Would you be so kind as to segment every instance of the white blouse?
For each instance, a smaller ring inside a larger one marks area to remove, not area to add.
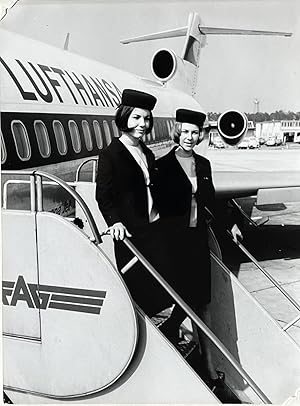
[[[147,160],[145,155],[142,150],[141,146],[139,144],[136,146],[126,144],[122,138],[121,136],[119,139],[127,149],[136,161],[142,170],[147,188],[147,197],[148,207],[149,221],[150,223],[155,221],[159,219],[159,215],[153,204],[153,199],[150,188],[150,177],[149,173]]]
[[[188,157],[184,157],[180,156],[175,152],[176,159],[177,159],[184,171],[190,182],[191,182],[192,188],[191,208],[190,221],[189,226],[192,227],[196,227],[197,225],[197,202],[195,196],[195,194],[197,190],[197,181],[195,165],[195,160],[193,156]]]

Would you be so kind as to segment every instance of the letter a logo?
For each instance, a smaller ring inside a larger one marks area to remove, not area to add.
[[[23,276],[20,275],[17,280],[12,298],[11,302],[11,306],[16,306],[16,303],[21,300],[27,302],[28,307],[33,308],[34,308],[34,304],[32,302],[28,288],[23,277]]]

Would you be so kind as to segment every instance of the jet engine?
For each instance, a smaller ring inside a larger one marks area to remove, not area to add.
[[[234,110],[229,110],[222,113],[219,117],[217,123],[217,127],[220,135],[225,142],[230,145],[235,145],[240,142],[248,127],[248,123],[246,115],[238,111]]]
[[[186,76],[184,66],[184,61],[179,57],[172,51],[167,49],[160,49],[153,55],[151,65],[151,69],[153,74],[155,78],[164,83],[169,81],[174,77],[175,73],[183,78]]]

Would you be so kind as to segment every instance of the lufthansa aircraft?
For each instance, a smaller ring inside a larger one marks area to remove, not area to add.
[[[14,403],[55,403],[59,402],[110,403],[219,403],[219,399],[144,314],[135,306],[121,277],[115,270],[111,253],[101,242],[93,217],[98,221],[99,211],[95,207],[93,187],[89,182],[74,182],[76,172],[83,162],[96,156],[119,134],[114,121],[114,116],[123,88],[133,88],[153,94],[159,99],[154,114],[154,128],[145,141],[153,150],[167,146],[176,108],[181,107],[204,111],[194,97],[196,91],[200,52],[208,34],[292,35],[288,33],[225,29],[203,26],[198,14],[192,13],[186,27],[122,41],[128,42],[183,36],[185,40],[181,57],[166,49],[158,50],[152,60],[152,69],[155,80],[147,80],[114,68],[1,29],[0,64],[1,151],[3,200],[2,223],[3,280],[2,287],[3,315],[3,381],[6,401],[10,400]],[[212,273],[218,295],[212,298],[213,334],[189,308],[187,313],[209,336],[218,348],[213,354],[215,363],[226,375],[226,383],[234,396],[231,400],[248,403],[281,403],[294,393],[299,385],[300,348],[239,283],[222,262],[216,238],[211,234],[210,248],[213,252]],[[260,188],[298,185],[296,178],[285,180],[277,179],[254,179],[251,185],[242,180],[236,184],[220,182],[216,191],[228,197],[254,193]],[[226,142],[232,145],[240,141],[247,127],[246,118],[240,112],[230,111],[223,114],[218,122],[219,130]],[[75,200],[75,215],[85,213],[91,232],[81,230],[57,212],[69,216],[69,201],[51,189],[56,182]],[[46,203],[41,196],[41,176],[49,180],[42,186],[49,189],[50,203]],[[19,180],[28,175],[30,180]]]
[[[44,171],[52,173],[66,180],[71,180],[75,169],[86,158],[98,155],[113,137],[118,137],[119,133],[114,121],[115,110],[119,103],[122,90],[126,87],[138,89],[152,93],[159,101],[154,112],[155,122],[153,131],[145,141],[152,147],[170,139],[170,133],[175,109],[181,107],[204,111],[194,97],[196,92],[200,52],[205,45],[206,35],[277,35],[290,36],[290,33],[217,28],[203,26],[198,14],[191,14],[186,27],[120,41],[125,44],[133,42],[180,36],[185,36],[185,41],[181,57],[167,49],[159,49],[152,58],[151,67],[155,80],[147,80],[60,49],[55,48],[1,29],[2,40],[0,64],[1,74],[1,160],[3,170],[12,170],[42,167]],[[295,179],[284,176],[268,177],[268,176],[234,180],[225,175],[216,178],[216,191],[227,197],[253,194],[259,189],[288,186],[295,184]],[[232,145],[240,142],[247,128],[246,116],[236,111],[227,111],[221,116],[218,122],[219,131],[225,142]]]

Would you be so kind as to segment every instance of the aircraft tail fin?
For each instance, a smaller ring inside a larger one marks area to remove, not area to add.
[[[159,32],[126,39],[119,41],[123,44],[129,44],[135,42],[149,41],[152,40],[170,38],[185,36],[186,38],[182,53],[182,58],[187,61],[192,63],[194,65],[198,66],[198,60],[192,55],[191,50],[196,48],[197,50],[205,45],[205,34],[200,31],[201,21],[200,16],[196,13],[189,13],[188,25],[183,27]],[[199,53],[198,58],[199,60]]]
[[[289,37],[293,34],[289,32],[276,31],[244,29],[239,29],[219,27],[210,27],[199,24],[198,27],[199,33],[206,35],[255,35],[284,36]],[[123,44],[129,44],[129,43],[146,41],[176,37],[185,36],[188,31],[189,26],[190,25],[178,28],[140,36],[124,39],[120,41]],[[198,13],[191,13],[189,17],[189,24],[192,19]]]
[[[152,71],[157,79],[164,83],[172,79],[173,85],[178,88],[183,88],[188,92],[195,96],[197,82],[201,48],[205,47],[207,35],[270,35],[283,36],[287,37],[292,35],[292,33],[286,32],[264,31],[258,30],[238,29],[204,26],[198,13],[190,13],[187,26],[160,32],[124,39],[120,41],[123,44],[169,38],[184,36],[185,40],[180,59],[172,51],[164,50],[160,50],[153,56],[152,65],[155,61]],[[178,66],[183,66],[183,72],[178,72]],[[166,70],[171,73],[167,75],[160,75],[161,72],[165,73]],[[167,61],[171,61],[168,69],[165,68]]]

